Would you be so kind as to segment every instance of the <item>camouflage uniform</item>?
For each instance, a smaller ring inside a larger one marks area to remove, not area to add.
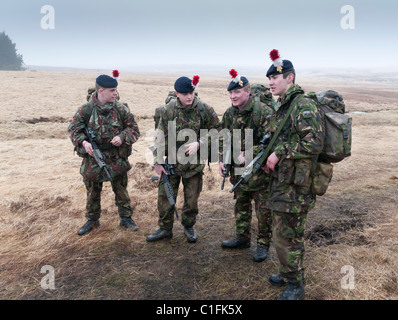
[[[311,192],[312,175],[316,167],[318,157],[323,147],[324,133],[320,114],[313,100],[303,96],[304,92],[299,85],[293,85],[278,101],[280,106],[277,112],[271,117],[270,126],[271,132],[275,132],[286,113],[292,103],[296,104],[290,118],[275,143],[273,149],[279,161],[271,175],[270,196],[266,206],[273,211],[273,240],[281,265],[280,274],[289,279],[300,281],[303,277],[304,231],[308,211],[314,207],[316,198]]]
[[[178,99],[173,100],[160,109],[160,117],[158,129],[164,133],[165,139],[164,153],[168,158],[168,144],[169,140],[168,133],[168,125],[169,121],[175,121],[176,131],[177,136],[182,129],[190,129],[194,131],[197,137],[200,137],[200,129],[219,129],[219,119],[213,108],[200,101],[198,97],[195,97],[192,105],[187,107],[182,105]],[[169,177],[175,194],[177,197],[180,181],[182,180],[184,191],[184,203],[181,215],[181,222],[184,227],[191,227],[195,224],[198,211],[198,199],[202,189],[203,179],[203,170],[206,164],[200,163],[198,158],[197,164],[189,163],[184,164],[177,162],[174,166],[175,174]],[[161,228],[165,230],[170,230],[173,228],[174,216],[174,212],[168,201],[163,184],[159,184],[158,193],[158,203],[159,219],[158,223]],[[155,142],[155,164],[160,163],[157,159],[157,152],[159,149],[159,141]],[[177,151],[185,142],[177,141],[176,147]],[[199,149],[197,155],[199,158],[200,152]]]
[[[234,208],[234,212],[236,219],[236,238],[243,243],[250,242],[251,234],[252,206],[252,200],[254,200],[258,223],[257,245],[263,246],[268,248],[270,244],[272,223],[271,212],[266,206],[266,202],[267,190],[269,186],[269,175],[262,171],[258,174],[251,177],[247,182],[243,182],[234,192],[234,198],[236,201]],[[267,105],[258,101],[255,101],[253,97],[250,97],[247,106],[242,112],[236,107],[232,106],[227,109],[222,118],[222,129],[228,129],[233,137],[233,129],[241,129],[241,150],[247,152],[253,152],[253,158],[260,150],[259,143],[266,133],[266,129],[268,118],[274,111],[272,107],[272,101]],[[245,150],[245,129],[252,129],[254,150]],[[230,180],[233,185],[237,183],[240,177],[234,174],[235,167],[244,167],[244,165],[233,165]],[[223,144],[221,141],[220,146],[220,161],[223,161],[222,156]]]
[[[127,175],[127,171],[131,169],[131,165],[128,160],[128,157],[131,152],[131,145],[137,141],[140,135],[137,123],[127,106],[119,102],[114,103],[101,106],[97,99],[95,92],[89,101],[78,109],[71,122],[68,127],[69,134],[73,144],[78,152],[83,158],[80,171],[87,190],[86,217],[89,220],[99,220],[101,210],[100,203],[100,198],[103,182],[109,180],[104,170],[101,170],[94,158],[88,155],[85,151],[82,145],[83,141],[88,140],[84,132],[87,126],[93,128],[98,146],[104,156],[107,168],[113,180],[112,186],[120,217],[131,217],[133,213],[130,203],[130,199],[126,189],[128,180]],[[120,136],[122,143],[121,147],[116,147],[109,142],[116,136]]]

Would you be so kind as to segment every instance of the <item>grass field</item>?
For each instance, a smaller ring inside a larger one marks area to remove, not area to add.
[[[268,275],[278,272],[279,262],[272,245],[269,260],[257,264],[251,259],[255,248],[256,218],[252,224],[252,248],[235,251],[223,251],[220,242],[234,235],[233,199],[227,188],[220,190],[221,182],[216,163],[205,169],[205,184],[200,199],[200,212],[195,229],[199,238],[196,244],[187,244],[181,224],[175,221],[173,239],[147,244],[145,238],[157,229],[157,183],[150,180],[155,171],[147,161],[147,148],[152,144],[153,116],[155,108],[162,104],[176,78],[163,76],[125,75],[118,81],[121,100],[127,102],[136,118],[142,135],[135,145],[129,161],[134,165],[130,172],[128,189],[134,209],[134,219],[141,229],[136,232],[121,229],[110,185],[106,183],[102,195],[101,227],[80,238],[76,233],[85,221],[85,190],[79,171],[81,159],[75,154],[66,129],[77,108],[85,102],[87,88],[93,85],[96,75],[92,73],[44,72],[1,72],[0,77],[2,88],[0,95],[0,213],[0,299],[122,299],[181,300],[234,299],[249,300],[276,299],[282,291],[268,284]],[[332,88],[342,94],[353,119],[353,156],[335,165],[333,180],[326,194],[318,199],[316,207],[308,216],[306,239],[306,299],[398,299],[398,231],[397,226],[398,166],[398,92],[392,89],[397,83],[398,76],[380,79],[348,74],[339,76],[307,75],[298,81],[308,92]],[[202,77],[198,91],[201,98],[212,106],[220,117],[230,104],[226,88],[230,79],[226,77]],[[41,271],[44,266],[51,266],[55,272],[54,289],[42,287],[41,282],[46,273]],[[344,266],[353,267],[352,289],[345,289],[341,282],[346,273]],[[252,77],[252,82],[269,83],[261,77]],[[182,207],[182,189],[177,200],[177,209]]]

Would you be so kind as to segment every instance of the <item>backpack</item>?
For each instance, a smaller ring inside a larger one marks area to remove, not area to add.
[[[333,174],[333,165],[330,163],[336,163],[351,155],[352,133],[352,118],[345,113],[345,105],[342,96],[335,91],[331,90],[316,92],[310,92],[306,95],[315,100],[322,117],[325,131],[324,146],[322,151],[319,156],[317,166],[314,173],[311,189],[312,193],[319,196],[324,195],[331,181]]]
[[[345,105],[342,96],[335,91],[331,90],[324,90],[326,91],[314,92],[310,92],[306,95],[315,100],[322,116],[325,132],[324,146],[319,158],[319,162],[330,163],[336,163],[351,155],[352,133],[352,118],[345,113]]]
[[[251,93],[251,94],[255,101],[259,101],[267,105],[272,107],[274,109],[275,100],[273,98],[269,88],[268,88],[261,84],[255,83],[250,85]]]

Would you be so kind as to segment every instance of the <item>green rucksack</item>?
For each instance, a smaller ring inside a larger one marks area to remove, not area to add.
[[[333,175],[333,165],[330,163],[336,163],[351,155],[352,133],[352,118],[345,113],[345,105],[342,96],[335,91],[331,90],[316,92],[310,92],[306,95],[315,100],[322,117],[325,131],[324,146],[320,155],[319,155],[317,167],[314,173],[311,189],[313,194],[321,196],[326,192]]]
[[[267,105],[272,107],[275,102],[270,91],[270,89],[261,84],[255,83],[250,85],[251,93],[251,94],[255,101],[259,101]]]
[[[352,133],[352,118],[345,113],[345,105],[342,96],[335,91],[331,90],[316,92],[317,93],[311,92],[306,95],[315,100],[321,113],[323,120],[325,131],[324,147],[319,157],[319,162],[332,163],[336,163],[351,155]]]

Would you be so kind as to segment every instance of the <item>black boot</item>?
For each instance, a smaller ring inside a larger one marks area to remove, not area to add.
[[[268,250],[269,248],[262,246],[257,246],[256,251],[256,252],[253,257],[253,260],[256,262],[261,262],[265,260],[267,258],[268,254]]]
[[[77,234],[80,236],[81,236],[89,232],[94,228],[92,227],[98,227],[100,224],[99,220],[88,220],[84,225],[78,232]]]
[[[280,287],[286,285],[286,283],[283,278],[280,274],[273,274],[269,277],[269,281],[273,286],[277,286]]]
[[[241,241],[236,238],[231,238],[233,239],[223,241],[221,246],[224,248],[239,248],[237,249],[244,248],[249,248],[250,246],[250,241],[244,241],[246,242]]]
[[[122,217],[120,221],[120,226],[122,226],[126,228],[131,228],[135,231],[137,231],[139,228],[135,223],[131,217]]]
[[[160,228],[153,234],[148,236],[146,239],[147,242],[152,242],[160,240],[166,238],[172,238],[173,235],[171,230],[167,230]]]
[[[184,233],[189,243],[195,243],[197,240],[197,236],[193,228],[194,227],[184,227]]]
[[[303,281],[301,281],[289,280],[282,294],[278,299],[279,300],[299,300],[303,299],[305,294]]]

